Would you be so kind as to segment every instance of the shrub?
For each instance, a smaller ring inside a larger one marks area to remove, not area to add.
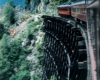
[[[27,62],[23,62],[20,67],[19,70],[21,71],[25,70],[29,70],[29,63]]]
[[[29,19],[28,23],[27,21],[28,24],[34,22],[34,19],[32,17],[31,19]]]
[[[42,32],[44,28],[44,26],[42,25],[40,25],[39,28]]]
[[[40,78],[38,76],[34,75],[33,76],[33,80],[40,80]]]
[[[56,78],[53,74],[50,79],[51,80],[56,80]]]
[[[23,70],[25,71],[21,71],[16,74],[16,78],[18,79],[15,80],[30,80],[30,72],[27,70]]]
[[[40,45],[39,42],[36,47],[36,49],[40,52],[42,52],[43,48],[41,43]]]

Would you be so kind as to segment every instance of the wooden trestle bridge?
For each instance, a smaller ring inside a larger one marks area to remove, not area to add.
[[[65,20],[58,17],[49,16],[45,16],[45,15],[41,17],[44,19],[44,29],[43,29],[45,33],[44,44],[44,57],[43,66],[44,70],[42,78],[42,80],[50,80],[50,77],[54,75],[56,78],[56,80],[86,80],[87,76],[87,51],[84,37],[82,36],[81,29],[76,26],[74,26],[70,23],[69,23]]]

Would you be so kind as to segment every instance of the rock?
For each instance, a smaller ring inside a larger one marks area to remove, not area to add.
[[[16,19],[20,19],[19,18],[23,13],[25,13],[25,9],[24,9],[20,6],[18,6],[14,9],[16,10],[15,17]]]
[[[16,6],[15,9],[16,11],[21,12],[25,10],[21,7],[23,6],[18,5],[20,6]]]
[[[15,70],[13,71],[18,72],[18,69],[16,68],[13,69]]]
[[[26,46],[31,44],[31,41],[25,38],[24,40],[23,38],[22,45],[22,46]]]
[[[31,46],[35,46],[35,41],[33,40],[31,40]]]
[[[22,46],[25,46],[25,42],[22,42]]]

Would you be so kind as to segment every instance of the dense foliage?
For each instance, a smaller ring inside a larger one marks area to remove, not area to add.
[[[31,76],[30,75],[30,71],[31,73],[30,69],[32,70],[31,66],[33,65],[35,66],[34,68],[34,72],[36,72],[36,73],[32,75],[33,80],[41,80],[42,74],[42,67],[41,65],[43,60],[42,49],[41,41],[36,44],[34,42],[33,45],[36,49],[33,53],[32,52],[33,47],[31,48],[30,49],[31,45],[30,43],[29,45],[29,41],[31,43],[31,39],[32,40],[36,41],[37,39],[38,31],[42,29],[42,25],[38,25],[41,24],[42,20],[41,21],[40,17],[38,21],[34,21],[34,18],[31,18],[31,20],[30,18],[28,22],[27,20],[27,26],[25,31],[22,31],[23,34],[22,37],[20,32],[20,37],[18,38],[11,38],[9,35],[5,34],[3,36],[0,42],[0,69],[1,70],[0,73],[0,80],[30,80]],[[27,59],[26,57],[31,53],[34,54],[37,58],[36,63],[33,63],[36,61],[29,62],[31,61],[25,60]],[[23,39],[27,39],[28,43],[28,45],[22,46]],[[39,70],[40,72],[37,71]]]
[[[0,45],[2,46],[0,52],[0,56],[1,54],[0,59],[0,71],[1,69],[0,74],[0,80],[30,80],[29,65],[30,64],[26,61],[25,60],[26,56],[30,53],[30,50],[27,48],[23,48],[21,45],[21,41],[17,39],[11,41],[10,37],[8,35],[4,34],[3,39],[2,37],[1,43]]]

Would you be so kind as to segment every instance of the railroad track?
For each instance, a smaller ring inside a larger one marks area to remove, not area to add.
[[[45,15],[41,17],[44,19],[44,30],[45,34],[44,43],[44,64],[43,62],[44,71],[42,80],[49,80],[52,75],[53,77],[53,74],[56,78],[56,80],[87,80],[87,68],[88,70],[87,63],[88,59],[87,58],[86,36],[85,29],[81,27],[83,25],[78,24],[76,25],[74,21],[69,21],[68,19],[60,18],[62,17],[47,16]]]

